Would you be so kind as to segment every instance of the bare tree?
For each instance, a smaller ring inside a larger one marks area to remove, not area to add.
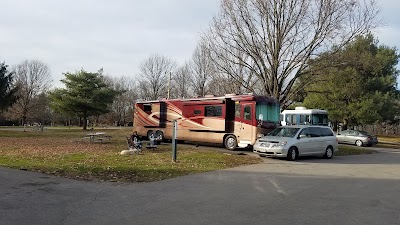
[[[215,73],[214,63],[211,61],[209,48],[207,46],[207,42],[201,41],[197,46],[192,56],[192,65],[191,67],[193,75],[192,76],[192,83],[194,90],[195,94],[200,95],[198,96],[203,96],[208,93],[206,89],[210,80],[211,76]]]
[[[246,89],[251,90],[252,82],[247,82],[253,75],[262,85],[264,94],[277,98],[284,108],[289,104],[291,96],[291,89],[296,80],[305,73],[309,72],[308,61],[332,46],[336,46],[339,49],[357,36],[365,33],[376,26],[376,18],[378,11],[375,0],[222,0],[219,15],[214,18],[209,31],[202,36],[203,40],[207,42],[213,60],[219,72],[228,74],[234,80],[241,83]]]
[[[41,94],[46,92],[49,88],[52,82],[49,67],[44,63],[40,61],[36,60],[26,60],[12,68],[15,75],[16,82],[19,87],[19,91],[18,92],[19,98],[10,110],[14,115],[22,119],[22,124],[26,124],[28,115],[34,107],[37,102],[33,101]]]
[[[185,64],[177,69],[174,76],[173,77],[173,89],[174,96],[172,97],[179,98],[187,98],[193,96],[191,88],[191,85],[192,77],[190,65],[189,63],[185,63]]]
[[[155,54],[151,56],[147,59],[140,65],[141,77],[139,82],[141,87],[143,93],[142,97],[147,98],[153,99],[153,100],[157,99],[161,97],[166,97],[168,90],[169,75],[176,67],[176,63],[170,59],[166,57]]]
[[[110,84],[111,87],[121,93],[121,94],[116,97],[111,107],[111,112],[104,116],[107,118],[107,123],[111,122],[116,125],[124,125],[128,122],[133,120],[133,107],[138,96],[137,91],[137,87],[135,81],[132,77],[124,77],[114,78],[107,76],[104,77],[107,79],[106,83]]]
[[[256,75],[251,71],[247,69],[244,65],[240,64],[233,65],[226,62],[228,61],[221,61],[217,62],[213,60],[213,62],[217,65],[216,68],[218,68],[218,65],[225,65],[220,68],[229,68],[230,71],[233,71],[236,76],[232,76],[224,70],[219,72],[212,75],[212,82],[210,82],[209,88],[215,92],[217,90],[222,91],[222,94],[231,93],[241,94],[246,93],[250,93],[261,94],[263,93],[260,88],[260,83]],[[241,58],[247,58],[250,56],[247,56],[242,53],[238,52],[237,55],[241,54]]]

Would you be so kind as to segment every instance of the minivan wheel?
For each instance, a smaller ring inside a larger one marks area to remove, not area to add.
[[[324,156],[324,158],[331,159],[333,156],[333,148],[330,146],[329,145],[326,149]]]
[[[287,156],[287,160],[291,161],[295,161],[297,159],[298,155],[297,149],[295,147],[291,147],[288,151]]]
[[[360,140],[358,140],[355,142],[356,146],[360,146],[359,147],[363,146],[363,142]]]

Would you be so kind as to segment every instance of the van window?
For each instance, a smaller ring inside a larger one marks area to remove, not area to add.
[[[326,114],[313,114],[312,117],[312,124],[317,125],[327,125],[328,123],[328,115]]]
[[[318,137],[322,136],[320,129],[321,128],[315,127],[310,127],[311,138],[312,137]]]
[[[301,114],[299,117],[300,117],[300,119],[299,124],[309,124],[310,122],[310,115]]]
[[[320,128],[322,136],[334,136],[333,131],[332,133],[331,129],[327,128]]]
[[[299,135],[305,135],[307,137],[311,137],[310,129],[308,128],[304,128],[300,133]]]
[[[296,122],[296,114],[287,114],[286,117],[285,121],[286,121],[288,125],[294,125],[298,124]]]

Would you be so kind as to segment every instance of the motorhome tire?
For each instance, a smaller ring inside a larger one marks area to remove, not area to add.
[[[235,136],[233,135],[227,135],[225,138],[224,142],[224,146],[229,150],[235,150],[237,146],[237,141]]]

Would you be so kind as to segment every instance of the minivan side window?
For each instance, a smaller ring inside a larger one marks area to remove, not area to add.
[[[304,128],[300,133],[299,135],[304,135],[309,138],[310,137],[311,137],[310,129],[308,128]]]
[[[311,138],[312,137],[318,137],[322,136],[319,128],[317,127],[310,127]]]
[[[334,136],[334,135],[331,130],[332,129],[326,128],[320,128],[322,136]]]

